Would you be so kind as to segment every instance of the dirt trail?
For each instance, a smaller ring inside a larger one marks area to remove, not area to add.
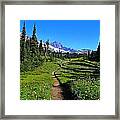
[[[54,81],[51,93],[52,99],[53,100],[63,100],[62,90],[60,84],[55,75],[53,71],[52,74],[52,76]]]

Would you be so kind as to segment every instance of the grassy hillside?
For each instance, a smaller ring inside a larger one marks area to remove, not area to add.
[[[56,61],[52,62],[44,62],[42,66],[35,69],[34,71],[22,72],[20,78],[20,99],[23,100],[42,100],[46,99],[49,100],[52,98],[51,93],[51,91],[53,84],[52,72],[55,71],[55,74],[60,83],[61,87],[63,91],[63,95],[65,100],[71,100],[69,99],[78,100],[95,100],[100,99],[100,63],[98,62],[93,62],[86,60],[85,60],[82,58],[74,58],[69,60],[69,59],[62,60],[58,59]]]
[[[53,62],[44,62],[44,64],[40,67],[37,68],[33,71],[26,72],[22,72],[20,76],[20,99],[23,100],[33,100],[48,99],[48,100],[51,99],[51,89],[53,82],[52,76],[51,75],[52,71],[57,70],[55,69],[59,66]]]
[[[67,94],[71,94],[73,96],[70,98],[66,98],[69,99],[73,99],[90,100],[95,100],[100,98],[100,66],[98,62],[93,62],[86,60],[85,60],[81,58],[76,58],[78,59],[72,59],[68,62],[64,62],[61,67],[56,73],[56,76],[57,74],[59,80],[63,86],[64,92],[66,88],[67,89],[65,95]]]

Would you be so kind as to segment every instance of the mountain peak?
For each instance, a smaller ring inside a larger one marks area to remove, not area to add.
[[[63,45],[59,42],[55,41],[51,43],[52,46],[56,48],[63,48]]]
[[[52,46],[56,48],[60,48],[60,49],[65,51],[68,52],[76,52],[78,50],[74,50],[74,49],[63,46],[60,42],[55,41],[51,43],[51,47]]]

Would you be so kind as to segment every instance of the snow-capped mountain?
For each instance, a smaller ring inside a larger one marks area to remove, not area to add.
[[[50,44],[50,45],[56,49],[58,49],[58,51],[61,50],[59,51],[66,52],[76,52],[78,51],[71,48],[68,48],[64,46],[60,43],[56,41],[55,41]]]
[[[89,49],[88,49],[74,50],[74,49],[63,46],[60,42],[55,41],[49,44],[49,50],[53,52],[57,52],[68,53],[66,52],[73,53],[86,54],[88,54],[88,50],[91,54],[91,50]],[[44,42],[42,46],[44,47],[44,43],[45,44]]]
[[[51,43],[52,46],[56,48],[63,48],[63,45],[60,43],[56,41],[55,41]]]
[[[82,49],[77,51],[81,54],[88,54],[88,52],[91,53],[93,51],[89,49]]]
[[[54,51],[56,52],[60,52],[65,53],[70,51],[66,51],[62,49],[54,47],[51,45],[49,45],[49,50],[54,52]]]

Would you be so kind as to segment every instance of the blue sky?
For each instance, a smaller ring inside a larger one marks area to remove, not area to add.
[[[36,31],[37,39],[45,41],[49,39],[50,42],[57,41],[61,43],[63,45],[67,47],[69,47],[77,50],[80,49],[87,49],[96,50],[99,41],[100,33],[100,20],[25,20],[26,26],[26,32],[28,36],[32,36],[33,26],[35,23],[36,25]],[[24,20],[20,20],[20,32],[22,31],[22,27],[23,27]]]

